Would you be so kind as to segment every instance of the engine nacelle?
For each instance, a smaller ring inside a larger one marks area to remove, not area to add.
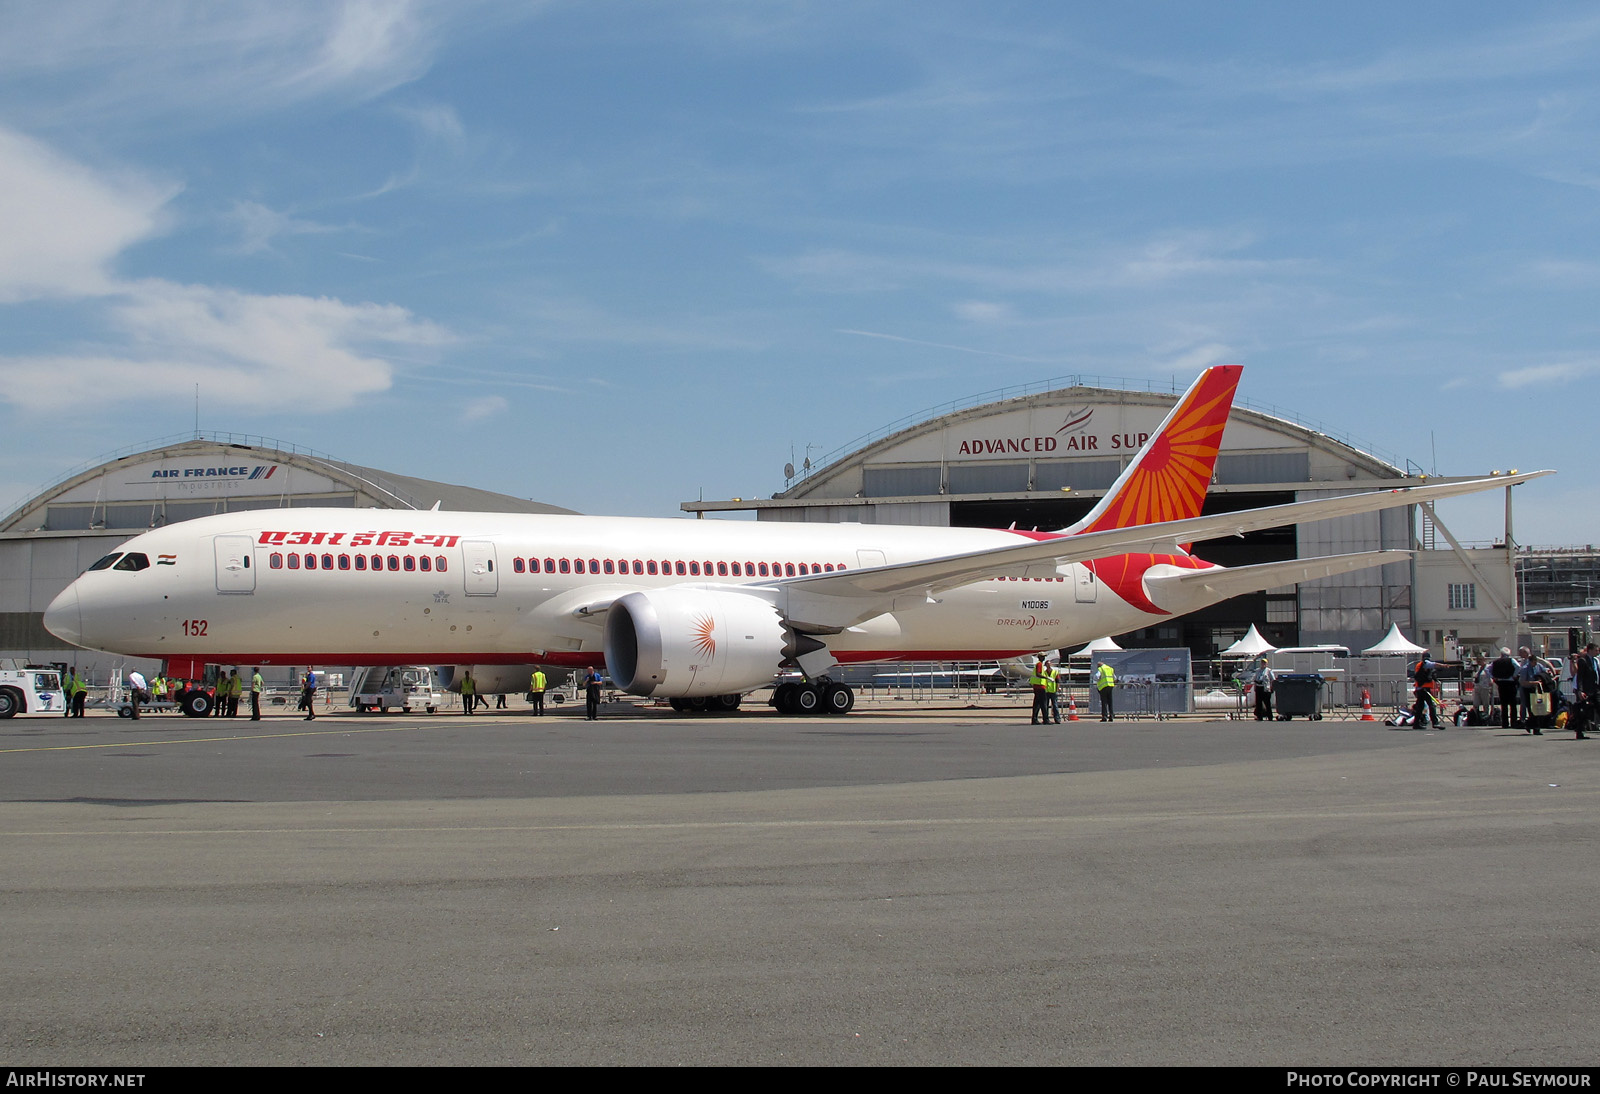
[[[693,697],[741,693],[771,681],[786,654],[786,631],[775,608],[757,597],[739,593],[686,589],[665,589],[625,594],[613,603],[607,615],[604,644],[607,668],[616,686],[630,693],[644,696]]]

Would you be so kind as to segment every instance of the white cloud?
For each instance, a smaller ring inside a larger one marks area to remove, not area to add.
[[[221,394],[231,405],[250,412],[298,409],[313,413],[345,408],[361,397],[388,389],[393,379],[393,364],[373,351],[373,346],[436,347],[451,340],[450,334],[394,305],[348,304],[335,299],[300,296],[266,296],[152,280],[131,284],[110,311],[110,323],[127,335],[127,351],[0,358],[0,398],[29,411],[63,410],[92,400],[107,405],[157,397],[201,385],[203,395]]]
[[[1600,372],[1600,362],[1565,362],[1519,368],[1502,373],[1497,379],[1502,387],[1514,389],[1540,384],[1556,383]]]
[[[300,219],[253,201],[238,201],[227,217],[239,231],[240,241],[232,250],[242,254],[255,254],[271,250],[273,242],[279,236],[328,233],[339,231],[337,227]]]
[[[510,402],[501,395],[491,395],[470,400],[463,406],[459,419],[462,423],[470,423],[496,416],[509,410]]]
[[[31,138],[0,128],[0,304],[39,299],[78,302],[83,330],[108,329],[120,336],[114,345],[86,344],[76,351],[0,357],[0,399],[31,411],[63,409],[93,401],[109,404],[189,389],[196,382],[252,411],[297,408],[312,412],[341,408],[392,385],[393,367],[374,347],[435,348],[451,340],[449,333],[397,306],[294,295],[265,295],[157,279],[121,280],[113,267],[126,246],[155,234],[163,224],[162,206],[175,190],[139,177],[116,178],[71,161]],[[291,219],[256,205],[244,210],[262,246],[274,231],[303,230]]]
[[[119,177],[99,174],[29,137],[0,126],[0,303],[16,303],[22,300],[99,295],[113,290],[113,261],[127,246],[155,234],[163,224],[162,206],[177,192],[177,187],[130,175]]]

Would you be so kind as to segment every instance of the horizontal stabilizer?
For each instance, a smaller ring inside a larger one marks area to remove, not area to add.
[[[1182,611],[1193,610],[1188,607],[1169,607],[1170,602],[1182,599],[1186,604],[1192,600],[1198,606],[1235,596],[1289,585],[1390,563],[1410,561],[1411,551],[1389,550],[1301,559],[1231,568],[1219,568],[1157,575],[1149,574],[1145,579],[1152,601],[1167,610]]]

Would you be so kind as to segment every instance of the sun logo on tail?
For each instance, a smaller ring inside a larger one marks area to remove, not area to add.
[[[693,629],[695,651],[709,660],[715,656],[717,642],[714,636],[715,624],[714,618],[708,615],[696,616]]]

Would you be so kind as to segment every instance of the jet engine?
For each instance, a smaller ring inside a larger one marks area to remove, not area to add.
[[[695,697],[742,693],[771,681],[786,655],[786,629],[775,608],[761,599],[740,593],[671,588],[627,593],[613,603],[607,615],[604,644],[607,669],[617,687],[642,696]]]

